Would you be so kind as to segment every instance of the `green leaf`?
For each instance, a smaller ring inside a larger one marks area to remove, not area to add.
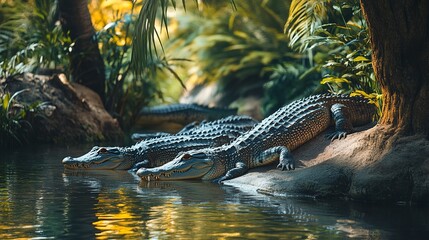
[[[354,62],[367,61],[367,62],[370,61],[370,60],[362,56],[357,56],[359,57],[355,57],[353,60]]]
[[[240,62],[243,64],[247,64],[256,62],[260,62],[264,65],[268,64],[269,63],[278,56],[278,55],[271,52],[256,51],[252,51],[254,52],[251,52],[243,58]]]
[[[27,88],[28,89],[23,89],[14,93],[10,99],[9,99],[6,110],[8,112],[13,100],[19,95],[23,93],[24,92],[31,90]]]
[[[3,104],[3,108],[6,112],[7,110],[9,105],[10,97],[10,93],[6,93],[3,97],[3,102],[2,106]]]
[[[323,78],[321,82],[320,82],[321,84],[334,83],[338,84],[341,83],[346,83],[350,84],[351,82],[345,78],[335,77],[325,77],[327,78]]]

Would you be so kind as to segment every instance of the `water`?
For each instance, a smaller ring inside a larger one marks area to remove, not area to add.
[[[345,239],[349,238],[368,239],[424,239],[429,233],[429,213],[428,208],[404,206],[392,206],[368,205],[346,202],[329,202],[310,199],[295,199],[267,196],[251,191],[244,192],[236,188],[197,181],[158,182],[142,183],[133,175],[125,171],[64,171],[60,160],[67,155],[79,155],[89,150],[90,145],[72,148],[44,147],[0,154],[0,239],[177,239]]]

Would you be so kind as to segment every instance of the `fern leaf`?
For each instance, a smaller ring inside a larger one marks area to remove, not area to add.
[[[288,36],[290,40],[290,46],[296,49],[299,48],[300,51],[304,51],[308,47],[308,43],[305,42],[305,38],[311,36],[317,28],[327,16],[327,10],[325,4],[327,0],[292,0],[291,5],[289,11],[289,16],[284,27],[284,31]]]

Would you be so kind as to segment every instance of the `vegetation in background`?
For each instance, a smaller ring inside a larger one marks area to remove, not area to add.
[[[56,6],[55,1],[45,0],[35,0],[31,1],[16,0],[12,1],[0,1],[0,78],[4,78],[25,72],[37,72],[46,69],[58,69],[67,72],[68,60],[66,56],[71,42],[69,37],[63,33],[56,16]],[[36,102],[31,104],[24,104],[17,101],[18,96],[25,94],[26,90],[22,90],[17,92],[12,95],[0,88],[0,147],[11,147],[28,143],[32,135],[32,127],[30,123],[34,116],[43,116],[37,113],[45,104]]]
[[[269,115],[293,100],[305,97],[322,90],[317,80],[320,79],[320,75],[315,67],[306,68],[304,65],[294,63],[284,62],[271,67],[271,74],[268,82],[264,83],[263,110],[265,115]]]
[[[371,51],[369,41],[367,25],[362,15],[358,0],[338,1],[310,1],[296,0],[292,2],[290,14],[285,29],[290,39],[290,45],[296,49],[303,51],[309,50],[317,53],[313,60],[319,67],[323,77],[320,83],[326,85],[329,91],[335,93],[347,93],[353,95],[361,95],[373,102],[378,108],[378,115],[381,116],[381,90],[375,78],[371,62]]]
[[[252,95],[264,98],[264,114],[269,114],[284,104],[295,99],[311,93],[317,86],[316,82],[320,78],[315,74],[306,74],[311,67],[305,54],[297,53],[289,48],[287,38],[283,33],[283,26],[288,10],[288,1],[259,1],[253,0],[251,1],[235,1],[235,9],[230,6],[228,2],[218,3],[214,6],[204,4],[202,12],[188,11],[178,11],[176,16],[170,20],[169,28],[170,40],[165,43],[165,50],[168,56],[172,55],[193,60],[188,66],[188,85],[196,85],[211,82],[218,82],[222,93],[224,97],[221,103],[227,105],[238,98]],[[298,93],[300,86],[305,86],[306,91]],[[298,86],[286,85],[288,83],[301,84]]]
[[[120,121],[122,127],[129,128],[142,106],[155,102],[159,102],[163,96],[161,90],[169,81],[164,84],[155,80],[155,75],[180,79],[174,71],[174,64],[167,64],[164,58],[158,59],[154,58],[151,65],[156,71],[146,71],[137,77],[130,69],[132,38],[136,20],[143,1],[105,0],[93,0],[88,4],[97,33],[100,49],[106,68],[106,109]],[[44,0],[36,0],[28,1],[19,0],[15,1],[1,1],[0,13],[0,77],[6,77],[25,72],[35,72],[38,68],[61,69],[68,72],[69,62],[68,55],[73,44],[68,34],[63,33],[58,17],[56,1]]]
[[[25,93],[29,89],[24,89],[15,93],[12,96],[10,93],[0,89],[0,148],[5,147],[12,147],[18,145],[22,145],[28,143],[32,135],[32,126],[30,122],[33,118],[37,116],[43,116],[38,113],[43,107],[46,104],[37,102],[32,104],[25,104],[17,101],[18,96]]]
[[[99,43],[99,49],[105,64],[106,76],[106,100],[105,105],[106,109],[119,119],[122,126],[129,126],[132,116],[135,116],[141,106],[146,103],[146,95],[141,91],[142,84],[138,84],[130,70],[132,34],[134,28],[133,21],[135,21],[134,11],[141,3],[126,1],[90,1],[89,8],[96,32]]]
[[[104,60],[106,71],[106,100],[105,107],[112,115],[118,118],[123,128],[127,129],[131,127],[141,108],[152,103],[160,102],[163,97],[165,83],[172,82],[161,78],[177,78],[181,83],[181,79],[176,73],[174,69],[174,64],[170,64],[174,59],[167,63],[165,58],[152,58],[147,69],[137,73],[131,69],[131,62],[134,30],[139,11],[142,7],[142,1],[131,1],[115,0],[105,1],[91,1],[89,8],[97,33],[97,37],[101,54]]]
[[[180,12],[170,20],[169,29],[170,41],[164,45],[166,54],[193,60],[188,70],[189,81],[198,84],[212,81],[220,83],[221,90],[227,97],[225,104],[229,104],[231,100],[228,96],[258,95],[263,97],[264,111],[267,115],[285,104],[293,100],[323,89],[336,93],[349,93],[353,95],[362,95],[369,98],[381,108],[380,91],[373,74],[366,24],[362,17],[358,1],[354,0],[345,1],[294,1],[290,6],[288,1],[253,1],[234,1],[236,10],[225,3],[216,2],[213,8],[203,4],[203,11],[198,13],[194,11]],[[156,28],[150,22],[150,18],[146,18],[144,22],[150,26],[142,30],[145,34],[136,36],[145,39],[151,39],[153,43],[146,46],[149,50],[157,38]],[[287,38],[283,33],[283,27],[286,27]],[[153,2],[152,8],[160,7]],[[162,18],[168,13],[163,10]],[[143,56],[150,59],[151,55]],[[325,86],[319,86],[317,82]]]
[[[71,41],[63,32],[57,20],[56,9],[56,1],[46,0],[36,0],[30,1],[17,0],[13,1],[4,1],[0,2],[0,77],[5,77],[25,72],[34,71],[41,68],[60,69],[66,72],[68,64],[67,54]]]
[[[223,103],[228,104],[237,97],[256,95],[261,97],[265,114],[269,114],[290,101],[318,91],[323,88],[336,93],[360,94],[370,98],[381,106],[379,90],[372,71],[366,24],[361,15],[358,2],[354,0],[345,1],[293,1],[291,6],[289,1],[261,0],[237,1],[181,1],[182,6],[175,1],[159,0],[134,1],[116,0],[92,0],[88,5],[97,34],[100,49],[106,68],[106,109],[119,119],[125,129],[131,125],[141,107],[145,105],[176,100],[184,79],[189,85],[213,82],[218,82],[227,97]],[[1,1],[0,36],[1,76],[7,76],[39,67],[67,69],[69,48],[72,44],[66,34],[62,33],[56,14],[54,1],[42,0],[20,1]],[[164,40],[164,49],[157,43]],[[175,16],[167,18],[173,11]],[[169,31],[160,30],[167,26]],[[285,25],[287,34],[283,34]],[[179,80],[173,84],[174,79]]]

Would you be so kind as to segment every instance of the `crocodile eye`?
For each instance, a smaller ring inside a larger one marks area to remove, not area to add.
[[[182,156],[182,160],[189,160],[191,157],[192,156],[188,153],[186,153]]]
[[[108,152],[106,148],[100,148],[98,151],[98,153],[107,153]]]

